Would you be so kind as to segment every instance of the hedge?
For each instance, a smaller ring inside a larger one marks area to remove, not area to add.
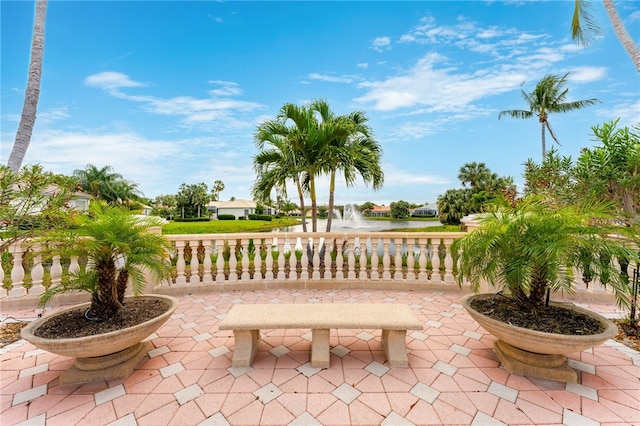
[[[235,215],[229,214],[221,214],[219,215],[218,216],[218,220],[234,220],[236,219]]]

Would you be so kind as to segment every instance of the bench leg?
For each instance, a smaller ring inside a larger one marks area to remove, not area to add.
[[[256,355],[260,341],[260,330],[234,330],[235,346],[232,361],[232,367],[250,367]]]
[[[406,330],[382,330],[382,345],[386,356],[390,366],[404,368],[409,366],[406,346]]]
[[[314,368],[329,368],[330,364],[329,339],[329,329],[312,329],[311,365]]]

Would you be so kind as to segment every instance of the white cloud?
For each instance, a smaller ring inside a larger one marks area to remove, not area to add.
[[[330,82],[341,83],[346,83],[348,84],[354,82],[354,77],[346,75],[342,76],[325,75],[317,73],[308,74],[308,78],[312,80],[317,80]]]
[[[208,82],[210,83],[221,86],[219,89],[214,89],[209,92],[211,94],[218,97],[233,96],[237,96],[243,93],[243,92],[238,83],[226,81],[217,80],[213,80]]]
[[[568,77],[568,80],[575,83],[587,83],[604,79],[606,77],[607,69],[604,67],[577,67],[572,69]]]
[[[373,40],[371,44],[371,48],[376,51],[381,52],[386,49],[390,49],[391,39],[392,38],[385,36],[382,37],[378,37]]]
[[[38,113],[37,118],[40,123],[48,124],[59,120],[63,120],[70,117],[69,111],[68,113],[68,108],[64,107],[58,107],[56,108],[52,108]]]
[[[357,67],[364,69],[367,69],[368,67],[368,63],[359,63],[358,62]]]
[[[121,88],[140,87],[145,85],[135,81],[125,74],[117,72],[102,72],[100,73],[87,76],[84,82],[87,86],[99,88],[108,91],[116,91]]]

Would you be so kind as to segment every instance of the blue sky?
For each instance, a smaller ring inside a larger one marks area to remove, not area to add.
[[[248,198],[255,176],[252,167],[255,128],[262,120],[274,118],[282,105],[325,98],[338,115],[362,109],[383,148],[384,187],[376,193],[359,181],[353,189],[338,185],[336,203],[373,201],[381,205],[402,199],[414,203],[433,202],[447,189],[459,187],[458,168],[471,161],[485,162],[492,171],[522,183],[523,163],[529,158],[541,160],[540,124],[535,120],[497,119],[500,110],[527,109],[520,90],[530,91],[544,75],[570,73],[568,100],[598,98],[601,103],[583,110],[550,116],[549,121],[560,141],[559,152],[577,158],[580,148],[594,146],[590,127],[619,118],[624,126],[640,122],[640,75],[614,35],[601,3],[593,1],[593,13],[604,33],[587,49],[572,43],[568,30],[574,1],[474,1],[344,2],[70,1],[49,0],[46,28],[45,55],[38,117],[24,164],[40,163],[53,172],[68,174],[89,164],[111,166],[128,180],[135,181],[146,197],[176,193],[181,183],[224,181],[226,187],[220,198]],[[6,164],[14,139],[24,99],[34,12],[34,1],[1,1],[1,161]],[[640,36],[640,2],[616,1],[620,15],[637,43]],[[324,180],[318,187],[319,203],[328,200],[328,185]],[[296,202],[295,190],[289,187],[289,198]]]

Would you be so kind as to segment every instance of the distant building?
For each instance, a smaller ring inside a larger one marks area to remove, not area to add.
[[[434,217],[438,215],[438,209],[437,204],[431,203],[433,204],[427,204],[413,210],[412,215],[412,216],[417,217]]]
[[[374,207],[369,211],[368,216],[373,217],[385,217],[390,215],[390,206],[380,206],[374,205]]]
[[[236,200],[232,201],[213,201],[207,204],[207,210],[212,213],[212,217],[215,218],[222,214],[229,214],[234,215],[237,219],[241,217],[248,218],[248,214],[255,214],[257,204],[255,201],[245,200]],[[272,208],[264,205],[264,214],[271,215],[274,213]]]

